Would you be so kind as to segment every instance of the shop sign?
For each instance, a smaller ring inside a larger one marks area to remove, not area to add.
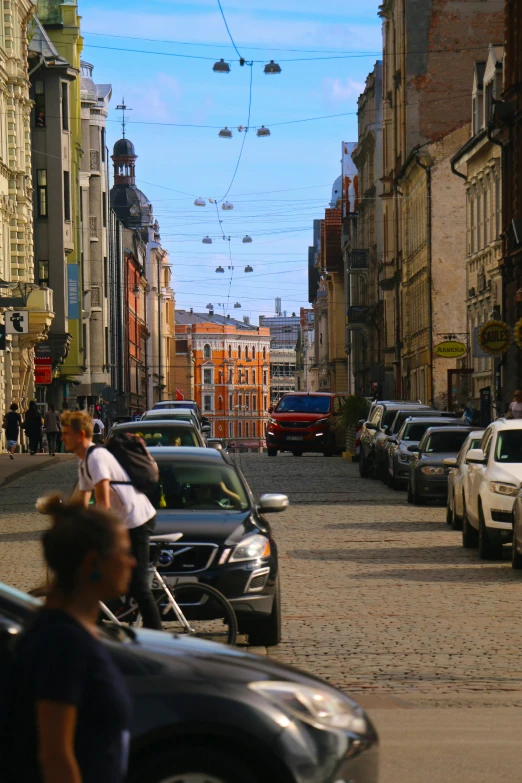
[[[51,348],[49,342],[45,341],[36,344],[35,349],[34,348],[35,358],[34,380],[35,385],[48,385],[52,383],[52,357]]]
[[[516,323],[514,331],[515,339],[515,340],[518,347],[522,347],[522,319],[521,319]]]
[[[478,346],[489,355],[500,355],[506,352],[509,348],[511,341],[511,334],[509,328],[505,323],[498,321],[490,321],[481,326],[478,332]]]
[[[452,359],[453,358],[458,358],[464,355],[467,351],[467,345],[458,341],[447,340],[435,346],[434,351],[436,355],[442,358]]]
[[[35,385],[48,385],[52,384],[52,367],[49,365],[42,365],[38,366],[35,366],[34,379]]]

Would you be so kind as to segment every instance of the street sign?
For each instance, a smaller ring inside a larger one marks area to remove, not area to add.
[[[440,357],[449,359],[458,358],[464,355],[467,351],[467,345],[458,341],[448,340],[436,345],[433,352]]]
[[[40,365],[35,367],[34,374],[34,379],[35,385],[50,385],[52,382],[52,365]]]
[[[52,356],[51,347],[48,341],[43,341],[36,344],[34,349],[35,357],[34,379],[36,385],[48,385],[52,383]]]
[[[11,335],[22,334],[27,334],[29,330],[29,310],[22,310],[20,311],[8,311],[5,313],[6,333]]]
[[[508,351],[511,341],[511,333],[508,326],[502,322],[492,320],[480,327],[478,334],[478,344],[486,353],[493,356],[502,354]]]

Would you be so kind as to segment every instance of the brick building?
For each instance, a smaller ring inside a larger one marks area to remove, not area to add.
[[[503,1],[497,0],[455,0],[449,9],[447,0],[386,0],[379,8],[383,21],[383,245],[381,286],[388,295],[385,299],[386,338],[385,361],[388,372],[393,369],[395,394],[436,401],[438,383],[432,374],[433,340],[436,332],[461,331],[459,318],[465,324],[465,281],[457,265],[463,266],[463,252],[458,255],[451,243],[451,232],[459,229],[450,204],[454,200],[459,210],[463,209],[464,188],[462,183],[451,183],[450,159],[467,137],[464,128],[470,120],[469,77],[480,49],[486,50],[490,42],[503,39]],[[433,286],[437,265],[449,250],[454,254],[448,261],[452,284],[446,290],[442,273],[439,302],[444,304],[445,318],[437,325],[432,316],[438,311]],[[441,189],[437,208],[435,201],[436,178]],[[431,243],[442,232],[438,251]],[[453,366],[446,359],[443,374]],[[446,202],[444,195],[446,187],[449,191]],[[458,222],[465,220],[463,211]]]
[[[251,448],[260,448],[263,444],[264,433],[270,404],[270,330],[216,314],[212,310],[208,314],[177,310],[175,316],[176,352],[171,358],[175,366],[175,386],[179,398],[196,400],[204,414],[211,422],[212,436],[232,440]]]

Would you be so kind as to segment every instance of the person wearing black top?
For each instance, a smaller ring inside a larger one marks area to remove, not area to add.
[[[29,448],[31,455],[34,455],[39,449],[42,437],[42,426],[43,422],[41,414],[35,401],[31,401],[25,415],[23,427],[29,440]]]
[[[10,407],[9,412],[4,415],[3,426],[7,443],[8,452],[11,459],[14,459],[14,453],[18,444],[20,427],[22,422],[20,414],[18,412],[18,405],[14,402]]]
[[[125,781],[131,705],[125,682],[107,649],[100,641],[96,624],[100,602],[126,593],[134,565],[128,532],[118,519],[109,513],[72,502],[67,503],[56,495],[40,501],[39,509],[51,516],[52,527],[43,534],[44,556],[55,580],[45,606],[21,635],[15,647],[4,725],[0,731],[0,776],[3,783],[120,783]]]

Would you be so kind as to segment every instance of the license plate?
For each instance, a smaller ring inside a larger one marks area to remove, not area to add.
[[[194,576],[190,576],[164,576],[162,577],[165,582],[168,586],[173,587],[183,584],[191,584],[198,583],[198,577]],[[150,586],[152,590],[163,589],[160,583],[154,575],[155,574],[150,574]]]
[[[304,436],[287,436],[287,440],[297,441],[301,441],[304,440]]]

